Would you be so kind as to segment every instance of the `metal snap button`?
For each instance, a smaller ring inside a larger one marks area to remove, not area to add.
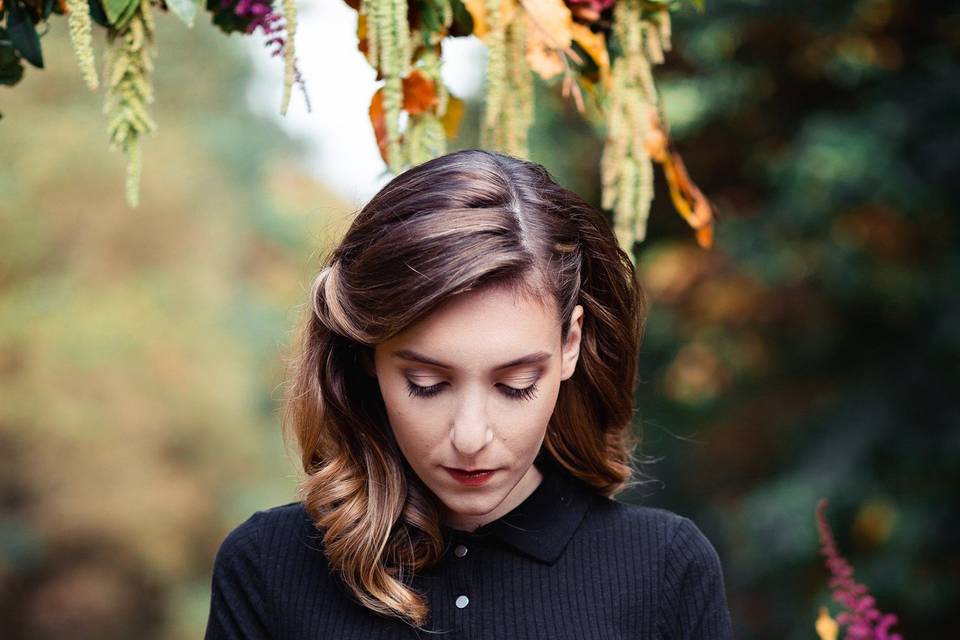
[[[466,595],[462,595],[456,598],[455,604],[458,608],[462,609],[466,607],[469,603],[469,599]]]
[[[468,552],[467,546],[461,545],[457,545],[454,550],[455,555],[460,558],[464,557]]]

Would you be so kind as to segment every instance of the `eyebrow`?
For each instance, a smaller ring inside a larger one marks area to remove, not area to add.
[[[403,349],[392,353],[393,357],[414,361],[446,369],[452,369],[455,368],[429,357],[408,349]],[[497,366],[493,369],[497,371],[521,365],[538,363],[549,359],[553,355],[545,351],[538,351]]]

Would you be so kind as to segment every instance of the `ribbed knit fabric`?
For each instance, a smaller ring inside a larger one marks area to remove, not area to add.
[[[372,613],[355,602],[328,565],[322,550],[322,537],[299,502],[257,512],[231,532],[222,543],[214,563],[207,640],[233,639],[364,640],[435,637],[461,640],[728,639],[733,637],[720,559],[714,547],[690,519],[662,509],[624,504],[600,495],[541,455],[536,463],[545,479],[527,499],[503,517],[472,532],[443,528],[447,548],[440,565],[415,577],[412,586],[426,595],[431,611],[426,628],[440,634],[418,632],[403,622]]]

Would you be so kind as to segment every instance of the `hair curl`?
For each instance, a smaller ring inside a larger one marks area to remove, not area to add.
[[[468,149],[430,160],[395,177],[360,210],[340,243],[330,252],[313,283],[310,303],[290,366],[289,383],[283,409],[284,431],[296,442],[306,476],[299,487],[306,509],[323,535],[324,550],[332,567],[363,607],[422,627],[429,613],[424,597],[409,586],[413,573],[436,564],[444,553],[440,504],[408,466],[392,434],[379,387],[363,366],[375,345],[389,339],[455,295],[488,286],[505,286],[552,301],[562,322],[562,339],[566,339],[574,306],[584,306],[580,356],[574,374],[562,383],[543,444],[549,454],[572,474],[609,498],[632,484],[633,452],[639,440],[631,428],[639,346],[645,325],[646,303],[630,258],[618,244],[606,217],[576,194],[557,184],[542,165],[491,151]]]

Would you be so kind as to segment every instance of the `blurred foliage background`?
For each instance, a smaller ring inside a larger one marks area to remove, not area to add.
[[[719,549],[738,638],[811,639],[818,604],[832,605],[816,535],[814,504],[825,496],[839,545],[905,638],[951,637],[957,630],[949,607],[960,599],[960,555],[955,548],[960,422],[956,401],[960,344],[960,262],[955,211],[960,189],[960,11],[952,2],[803,2],[711,0],[703,15],[689,9],[675,17],[675,47],[659,75],[669,121],[692,176],[720,209],[715,250],[698,249],[686,224],[673,213],[662,181],[638,262],[651,301],[637,402],[643,453],[658,461],[643,468],[653,478],[620,499],[665,507],[692,517]],[[131,211],[122,200],[123,156],[107,150],[99,99],[82,86],[62,20],[43,37],[48,68],[30,72],[14,90],[0,90],[0,299],[0,636],[7,638],[197,638],[206,623],[212,557],[225,533],[254,510],[292,500],[297,467],[282,448],[277,415],[284,356],[321,251],[341,233],[353,211],[307,173],[304,146],[243,105],[251,64],[235,41],[201,25],[189,32],[163,13],[155,114],[162,129],[145,143],[141,207]],[[551,88],[539,84],[532,153],[563,183],[598,204],[600,134]],[[475,146],[479,105],[472,104],[453,148]]]

